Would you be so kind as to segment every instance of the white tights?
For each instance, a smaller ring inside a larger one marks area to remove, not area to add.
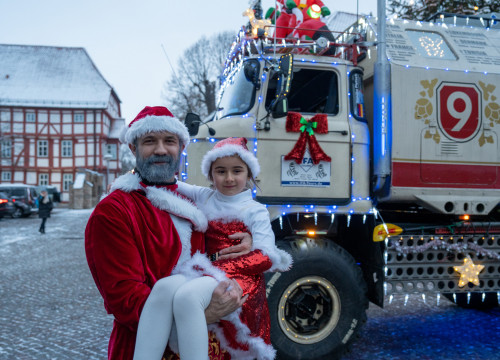
[[[208,333],[204,310],[208,307],[214,290],[217,285],[217,281],[210,277],[206,276],[188,280],[182,275],[178,274],[163,278],[156,282],[143,308],[139,322],[134,355],[134,360],[160,360],[168,342],[173,325],[177,332],[180,356],[181,360],[199,360],[208,359]]]

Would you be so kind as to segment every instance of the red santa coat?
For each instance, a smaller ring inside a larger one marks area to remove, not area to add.
[[[99,203],[89,219],[85,232],[85,249],[89,267],[95,282],[104,300],[104,305],[108,313],[115,317],[109,344],[108,359],[132,359],[135,346],[136,333],[140,315],[145,302],[157,280],[169,275],[179,259],[183,247],[190,247],[191,255],[198,251],[204,251],[204,241],[202,232],[206,229],[206,218],[190,201],[169,190],[146,187],[140,184],[138,176],[133,174],[126,174],[116,180],[112,188],[113,192]],[[196,231],[191,230],[193,224]]]

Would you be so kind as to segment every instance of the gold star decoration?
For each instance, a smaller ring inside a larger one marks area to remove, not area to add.
[[[479,280],[478,276],[480,272],[484,269],[484,265],[475,265],[469,255],[464,259],[464,264],[461,266],[454,266],[454,270],[460,273],[460,277],[458,285],[460,287],[464,286],[470,282],[475,285],[479,285]]]

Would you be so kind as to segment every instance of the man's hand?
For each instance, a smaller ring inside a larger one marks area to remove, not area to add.
[[[247,299],[249,295],[242,296],[242,290],[236,280],[230,279],[229,281],[225,281],[218,284],[213,293],[210,303],[205,311],[205,313],[207,324],[218,322],[221,318],[231,313],[243,305],[243,304]]]
[[[227,248],[222,249],[219,253],[218,260],[232,259],[242,255],[244,255],[250,252],[252,248],[253,240],[249,233],[242,233],[240,232],[227,236],[231,239],[241,239],[241,243]]]

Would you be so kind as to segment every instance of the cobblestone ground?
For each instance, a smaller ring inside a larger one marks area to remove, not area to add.
[[[419,295],[412,295],[405,307],[403,296],[397,298],[390,304],[386,300],[384,309],[371,304],[367,313],[368,319],[359,339],[353,346],[350,353],[345,356],[342,360],[439,360],[487,360],[500,359],[500,308],[483,311],[461,308],[442,297],[438,306],[435,299],[426,299],[426,304]]]
[[[47,223],[47,233],[41,236],[37,231],[41,219],[34,217],[22,219],[0,219],[0,360],[49,359],[106,359],[107,343],[112,324],[112,317],[105,312],[101,298],[94,284],[85,260],[83,234],[91,210],[68,210],[57,208]],[[480,311],[462,309],[442,298],[439,306],[429,298],[425,304],[420,297],[412,296],[405,307],[403,298],[397,298],[383,309],[373,305],[368,309],[368,320],[359,339],[353,346],[352,352],[345,356],[343,360],[466,360],[484,360],[499,359],[500,329],[500,309]]]
[[[84,228],[90,214],[90,210],[70,210],[56,209],[46,225],[46,234],[42,235],[37,232],[41,220],[33,216],[29,218],[0,220],[0,285],[0,359],[105,359],[107,355],[107,342],[112,324],[112,317],[106,314],[101,298],[95,286],[87,265],[84,250]]]

